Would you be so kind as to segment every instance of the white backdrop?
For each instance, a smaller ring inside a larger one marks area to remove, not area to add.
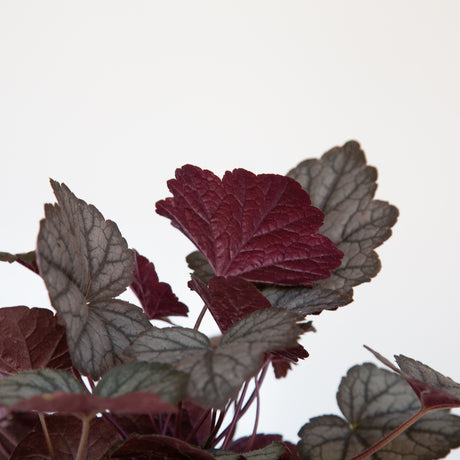
[[[128,243],[154,262],[162,280],[169,282],[180,299],[191,307],[191,325],[202,304],[187,288],[188,271],[184,258],[194,247],[163,218],[154,213],[154,203],[169,194],[165,184],[179,166],[189,162],[220,174],[237,166],[260,172],[284,173],[305,158],[320,156],[323,152],[352,138],[359,141],[379,173],[377,197],[397,205],[402,213],[391,238],[379,251],[384,266],[378,278],[356,289],[354,304],[313,318],[319,333],[306,335],[303,343],[312,355],[280,382],[271,378],[264,384],[260,432],[280,432],[295,442],[298,429],[312,416],[336,412],[335,392],[341,377],[351,365],[374,360],[361,346],[365,343],[389,357],[398,352],[418,359],[459,381],[460,369],[457,356],[460,345],[458,287],[460,251],[459,241],[460,65],[460,3],[456,1],[244,1],[26,1],[2,0],[0,4],[0,177],[0,251],[19,252],[33,249],[44,204],[53,200],[48,177],[65,182],[76,195],[97,206],[105,216],[117,222]],[[49,301],[42,280],[20,266],[0,264],[0,305],[49,306]],[[253,420],[250,415],[240,428],[242,434],[250,432]]]

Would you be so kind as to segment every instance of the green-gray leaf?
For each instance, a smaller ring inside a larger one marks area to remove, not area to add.
[[[269,445],[261,449],[256,450],[244,453],[244,454],[237,453],[227,452],[220,450],[215,450],[211,452],[215,457],[224,460],[238,460],[242,458],[242,455],[245,459],[258,460],[278,460],[285,450],[282,444],[274,442]]]
[[[53,305],[59,313],[67,329],[67,339],[73,362],[80,372],[96,380],[107,370],[121,362],[121,351],[138,335],[151,327],[147,317],[141,309],[127,302],[112,299],[127,288],[131,282],[134,262],[133,255],[114,222],[106,220],[96,208],[79,199],[63,184],[51,181],[58,203],[45,205],[45,219],[41,221],[37,250],[41,274],[44,279]]]
[[[378,256],[374,250],[391,236],[391,228],[396,222],[398,215],[398,209],[384,201],[372,200],[376,190],[377,169],[367,165],[364,154],[357,142],[351,141],[342,146],[334,148],[326,153],[319,159],[305,160],[287,174],[298,181],[309,194],[313,205],[322,210],[325,215],[324,223],[319,232],[328,237],[344,254],[341,266],[333,272],[330,278],[314,283],[313,288],[298,289],[295,293],[284,290],[271,289],[264,292],[273,305],[297,309],[304,314],[318,313],[324,309],[334,309],[352,301],[353,287],[368,281],[378,273],[381,266]]]
[[[332,415],[328,415],[314,418],[300,429],[299,435],[301,439],[298,448],[302,458],[310,460],[344,460],[352,458],[385,436],[408,419],[419,410],[420,404],[414,392],[401,376],[377,367],[369,363],[351,368],[341,382],[337,396],[338,402],[345,419]],[[445,411],[429,413],[410,427],[403,433],[376,453],[373,458],[381,460],[428,460],[444,457],[451,449],[460,445],[460,418]]]
[[[136,392],[149,392],[158,394],[163,400],[172,404],[176,404],[183,396],[188,380],[187,374],[175,370],[170,366],[165,364],[138,362],[134,362],[114,367],[105,374],[98,383],[93,393],[102,397],[115,397]]]
[[[230,398],[235,397],[244,381],[257,374],[263,362],[264,353],[295,346],[299,335],[303,332],[296,323],[299,318],[297,315],[282,309],[272,308],[251,313],[230,328],[224,335],[219,346],[215,350],[206,336],[195,330],[178,327],[159,329],[155,328],[140,335],[126,351],[126,355],[134,359],[151,362],[169,363],[176,369],[190,374],[186,395],[205,407],[223,408]]]
[[[26,371],[0,379],[0,404],[9,407],[38,395],[50,394],[55,392],[76,393],[85,393],[85,389],[74,376],[67,372],[60,370],[44,368],[45,369]]]

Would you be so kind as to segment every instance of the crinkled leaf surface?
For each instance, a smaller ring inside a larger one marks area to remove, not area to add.
[[[131,284],[131,288],[138,298],[144,310],[150,319],[161,319],[171,315],[182,316],[186,316],[188,312],[188,308],[182,303],[181,303],[173,292],[169,284],[159,281],[154,265],[148,259],[134,251],[135,256],[134,271],[134,278]]]
[[[106,373],[98,383],[92,395],[87,393],[77,380],[69,373],[47,369],[22,373],[0,380],[0,403],[14,410],[33,410],[47,412],[85,413],[90,414],[108,410],[115,413],[142,413],[149,412],[154,413],[175,411],[174,404],[182,397],[189,377],[185,374],[177,371],[166,365],[143,363],[138,362],[117,366]]]
[[[46,424],[49,432],[51,443],[54,449],[55,459],[62,460],[74,460],[76,457],[80,440],[81,428],[81,423],[79,419],[73,416],[54,415],[46,417]],[[100,418],[96,418],[91,421],[88,441],[88,456],[87,460],[100,460],[109,447],[119,439],[119,435],[113,426]],[[34,460],[43,459],[50,460],[52,459],[40,424],[37,424],[34,430],[25,438],[18,445],[11,456],[11,460],[20,460],[27,459]]]
[[[313,281],[328,277],[331,270],[339,266],[342,255],[327,238],[316,233],[324,220],[321,211],[310,205],[310,198],[295,181],[287,177],[271,174],[256,175],[243,169],[226,172],[222,180],[209,171],[189,165],[176,170],[176,179],[168,181],[168,187],[174,196],[157,202],[157,213],[171,219],[173,225],[189,237],[204,255],[218,276],[241,276],[251,281],[284,285],[311,285]]]
[[[367,165],[364,154],[357,142],[351,141],[342,146],[334,148],[326,153],[319,159],[305,160],[287,174],[299,182],[309,194],[313,205],[324,211],[324,225],[320,228],[321,233],[328,237],[344,254],[341,266],[334,271],[329,279],[315,282],[312,289],[282,290],[271,288],[263,292],[274,305],[300,310],[305,314],[318,313],[324,309],[334,309],[352,301],[353,287],[370,280],[379,272],[381,265],[375,249],[391,236],[391,228],[398,218],[398,209],[386,202],[373,199],[376,190],[377,169]]]
[[[424,410],[431,410],[441,408],[449,408],[460,407],[460,384],[438,372],[425,364],[403,355],[396,355],[395,358],[398,365],[399,369],[392,363],[377,352],[366,346],[366,348],[370,351],[383,363],[402,376],[413,389],[420,401]]]
[[[143,361],[168,363],[177,369],[190,374],[186,395],[204,407],[223,408],[229,399],[236,395],[243,382],[257,373],[263,363],[265,352],[291,347],[297,344],[297,340],[302,331],[297,325],[298,316],[282,309],[271,308],[251,313],[228,329],[217,348],[213,349],[209,340],[205,335],[195,330],[177,327],[159,329],[155,328],[139,336],[125,353],[132,358]]]
[[[102,215],[95,207],[80,200],[63,184],[51,181],[58,203],[45,206],[45,219],[41,221],[38,243],[38,256],[40,272],[44,279],[53,305],[59,313],[67,329],[67,340],[74,365],[84,374],[96,379],[113,366],[121,362],[120,356],[125,347],[140,333],[151,327],[147,317],[139,308],[127,302],[112,299],[126,289],[133,279],[133,253],[128,248],[115,223],[104,219]]]
[[[179,460],[213,460],[214,456],[207,452],[195,446],[193,446],[184,441],[177,438],[157,434],[143,435],[135,434],[126,440],[118,443],[116,447],[109,452],[107,458],[131,458],[136,455],[143,455],[143,459],[146,455],[151,455],[155,458],[163,457],[172,458]]]
[[[312,418],[299,432],[300,440],[298,447],[302,459],[320,460],[351,459],[381,439],[403,423],[420,410],[420,403],[408,384],[397,374],[381,369],[369,363],[351,368],[341,382],[337,396],[338,402],[345,419],[332,415]],[[433,413],[429,413],[376,453],[373,458],[383,460],[390,460],[403,458],[409,460],[428,460],[445,456],[451,449],[460,445],[460,417],[450,414],[446,410]]]
[[[25,370],[38,369],[45,367],[64,369],[69,369],[72,365],[68,351],[65,334],[65,328],[58,324],[57,319],[49,309],[29,308],[22,306],[16,307],[5,307],[0,309],[0,322],[1,326],[0,343],[0,375],[11,375]]]
[[[39,274],[38,266],[36,260],[36,256],[35,251],[29,251],[31,252],[13,254],[6,252],[0,252],[0,261],[8,262],[11,263],[16,262],[24,266],[35,273]]]

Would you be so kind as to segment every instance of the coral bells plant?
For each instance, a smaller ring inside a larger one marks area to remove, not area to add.
[[[36,250],[25,254],[0,253],[1,260],[22,264],[44,279],[53,310],[21,306],[0,308],[0,459],[197,459],[311,459],[315,460],[362,459],[373,454],[376,459],[438,459],[460,444],[460,418],[449,413],[450,408],[460,406],[460,385],[421,363],[398,355],[397,366],[372,351],[391,371],[367,363],[353,367],[342,380],[337,396],[344,418],[333,415],[314,417],[300,429],[298,444],[283,440],[282,435],[258,433],[260,388],[271,365],[277,377],[285,377],[292,366],[309,356],[298,339],[313,328],[309,316],[350,304],[355,286],[371,280],[381,268],[375,249],[389,237],[398,215],[397,208],[375,198],[377,169],[366,165],[365,157],[356,141],[326,152],[321,159],[304,161],[286,175],[256,174],[239,168],[221,177],[192,165],[184,165],[167,184],[172,196],[158,202],[155,209],[193,242],[198,250],[186,258],[192,272],[189,287],[203,302],[202,312],[191,312],[191,328],[174,326],[174,317],[189,315],[188,307],[179,301],[169,285],[159,280],[152,262],[129,247],[114,222],[105,219],[97,208],[76,197],[66,185],[51,180],[57,203],[45,205],[45,218],[41,221]],[[236,425],[254,403],[256,407],[253,433],[235,440]],[[210,338],[199,331],[204,312],[210,311],[222,335]],[[139,306],[117,298],[128,286],[137,295]]]

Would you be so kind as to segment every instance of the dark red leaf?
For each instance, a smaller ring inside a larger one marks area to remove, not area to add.
[[[137,455],[154,455],[156,459],[164,456],[179,460],[185,459],[190,460],[214,460],[214,456],[199,448],[193,446],[182,440],[168,436],[158,435],[134,435],[121,444],[118,448],[111,452],[111,455],[116,458],[120,458],[131,457]]]
[[[45,367],[60,369],[69,369],[72,365],[67,345],[65,328],[58,324],[57,319],[50,310],[37,308],[30,309],[24,306],[0,308],[0,315],[1,332],[0,337],[0,375],[11,375],[26,370],[39,369]]]
[[[148,412],[153,413],[157,413],[172,412],[176,411],[175,406],[163,401],[160,396],[154,393],[142,392],[135,392],[115,397],[102,397],[92,394],[56,392],[51,394],[38,395],[9,407],[13,411],[29,411],[50,412],[73,413],[84,413],[88,414],[102,412],[106,410],[120,414],[140,414]]]
[[[6,452],[11,453],[20,441],[30,432],[31,432],[38,420],[37,414],[33,413],[10,413],[6,408],[0,407],[0,446],[2,446]],[[9,455],[2,458],[2,450],[0,447],[0,459],[9,459]]]
[[[240,277],[213,277],[209,283],[209,289],[204,283],[194,278],[190,283],[191,288],[198,292],[209,309],[220,329],[223,333],[232,325],[254,311],[271,307],[270,303],[257,289],[253,284]]]
[[[159,281],[154,265],[148,259],[134,251],[135,255],[134,274],[133,282],[129,285],[138,298],[142,307],[150,319],[161,319],[171,315],[182,316],[187,316],[188,310],[187,306],[180,302],[172,290],[169,284]]]
[[[171,219],[173,225],[189,237],[205,256],[218,276],[241,276],[250,281],[286,285],[304,285],[311,286],[313,281],[329,277],[331,271],[340,265],[343,253],[335,248],[329,239],[316,233],[323,222],[323,212],[310,205],[310,198],[297,182],[287,177],[271,174],[256,175],[243,169],[236,169],[231,172],[226,172],[222,180],[209,171],[187,165],[176,171],[176,179],[168,181],[168,187],[174,196],[157,202],[157,213]]]
[[[286,376],[291,367],[291,364],[297,362],[301,359],[306,359],[309,355],[303,346],[299,344],[295,347],[280,351],[271,353],[272,359],[272,363],[274,370],[276,378],[281,378]]]
[[[242,437],[232,442],[229,447],[229,451],[240,453],[244,453],[253,450],[261,449],[269,445],[273,442],[282,442],[282,436],[278,434],[257,434],[251,442],[251,436]]]
[[[50,437],[51,443],[54,449],[55,458],[62,460],[72,460],[76,458],[81,434],[81,422],[78,418],[71,416],[52,415],[46,417],[46,423]],[[118,433],[112,425],[101,418],[91,420],[88,443],[88,460],[100,460],[107,451],[119,438]],[[52,459],[40,424],[37,424],[34,430],[20,442],[11,456],[11,460],[31,459]]]

